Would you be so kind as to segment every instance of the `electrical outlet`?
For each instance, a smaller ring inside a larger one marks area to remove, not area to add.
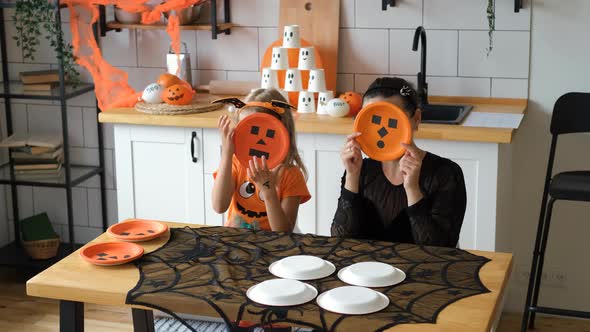
[[[543,269],[543,273],[541,277],[541,285],[545,286],[557,288],[566,288],[567,277],[565,273],[561,270],[556,268],[551,267],[547,267]],[[528,284],[530,276],[530,265],[522,265],[517,267],[516,272],[516,277],[518,282],[524,284]]]

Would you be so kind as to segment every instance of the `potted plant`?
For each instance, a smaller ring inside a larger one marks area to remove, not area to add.
[[[22,50],[24,59],[35,60],[34,55],[40,43],[40,39],[42,35],[49,41],[51,46],[56,53],[57,59],[63,61],[63,67],[65,75],[72,84],[76,85],[80,81],[80,76],[76,68],[71,44],[64,42],[63,32],[61,28],[57,26],[55,14],[55,3],[47,0],[18,0],[16,3],[16,9],[13,17],[16,27],[16,34],[13,38]]]
[[[488,4],[486,12],[487,13],[488,27],[489,45],[487,49],[486,50],[488,57],[491,53],[493,49],[493,34],[495,30],[495,0],[488,0]]]

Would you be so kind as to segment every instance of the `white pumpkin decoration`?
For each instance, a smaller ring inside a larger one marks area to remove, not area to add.
[[[144,90],[141,97],[143,101],[147,103],[154,104],[162,103],[163,101],[161,97],[161,93],[163,92],[164,88],[160,85],[157,83],[152,83],[147,86]]]
[[[348,115],[350,107],[348,103],[343,100],[338,98],[334,98],[329,101],[326,107],[326,109],[329,115],[333,117],[344,117]]]

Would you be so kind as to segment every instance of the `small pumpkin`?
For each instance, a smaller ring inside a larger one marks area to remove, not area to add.
[[[171,87],[173,85],[178,84],[182,82],[182,80],[173,74],[166,73],[159,76],[156,82],[157,83],[165,88]]]
[[[166,104],[173,105],[186,105],[190,104],[193,98],[194,92],[192,89],[185,84],[176,84],[167,88],[163,93],[162,98]]]
[[[343,93],[338,97],[341,99],[345,101],[349,104],[350,108],[350,112],[349,115],[351,116],[355,116],[358,114],[362,107],[362,96],[356,92],[348,91]]]

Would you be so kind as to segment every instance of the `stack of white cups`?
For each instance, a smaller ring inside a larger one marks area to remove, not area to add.
[[[282,47],[274,47],[272,53],[271,64],[271,68],[264,68],[262,72],[261,87],[267,89],[273,88],[279,90],[278,74],[278,70],[286,70],[284,86],[284,92],[299,92],[298,103],[298,112],[303,113],[312,113],[316,112],[316,92],[318,95],[317,114],[327,114],[326,107],[328,101],[333,99],[334,95],[332,91],[326,91],[325,74],[323,69],[316,68],[315,51],[314,47],[301,47],[301,42],[299,26],[295,25],[289,25],[284,27]],[[289,68],[288,48],[299,48],[298,66],[295,68]],[[303,90],[301,71],[309,71],[309,78],[307,90]]]

